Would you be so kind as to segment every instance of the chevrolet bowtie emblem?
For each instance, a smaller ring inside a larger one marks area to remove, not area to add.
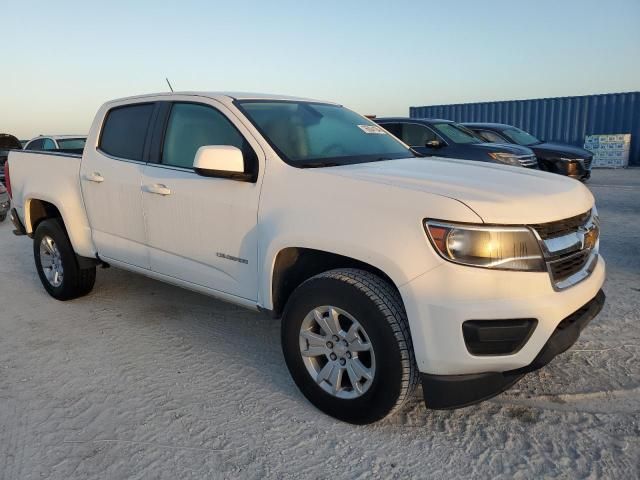
[[[581,242],[581,249],[593,249],[595,246],[598,239],[599,233],[599,228],[595,225],[590,225],[588,228],[582,227],[576,232]]]

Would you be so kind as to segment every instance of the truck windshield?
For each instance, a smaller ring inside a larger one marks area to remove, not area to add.
[[[341,106],[313,102],[246,100],[235,103],[260,132],[284,161],[294,166],[304,168],[333,166],[412,157],[417,156],[412,151],[382,128],[369,120]]]
[[[86,138],[67,138],[65,139],[58,139],[57,142],[60,149],[65,150],[82,150],[84,147],[86,142]]]
[[[517,144],[524,146],[529,146],[538,144],[542,143],[539,139],[532,135],[522,130],[515,128],[510,128],[502,131],[502,133],[510,139]]]

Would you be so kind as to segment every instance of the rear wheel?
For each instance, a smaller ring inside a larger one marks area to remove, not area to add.
[[[68,300],[80,297],[89,293],[94,286],[96,275],[96,267],[80,268],[77,258],[62,223],[57,219],[43,220],[38,226],[34,236],[34,258],[39,277],[44,287],[51,296],[59,300]]]
[[[384,280],[368,272],[355,269],[341,269],[322,273],[308,280],[296,289],[286,306],[282,326],[282,347],[287,365],[296,383],[304,395],[318,408],[328,414],[350,423],[363,424],[374,422],[398,410],[411,395],[418,382],[418,372],[414,357],[406,315],[398,292]]]

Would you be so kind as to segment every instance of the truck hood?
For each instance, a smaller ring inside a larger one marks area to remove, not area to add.
[[[465,204],[487,223],[506,224],[522,224],[541,223],[564,219],[586,212],[594,206],[594,199],[590,191],[578,181],[559,175],[518,167],[506,166],[482,162],[446,159],[439,157],[411,158],[324,168],[323,173],[345,177],[355,180],[379,183],[403,189],[411,189],[455,199]]]
[[[477,144],[467,144],[467,146],[471,146],[478,149],[484,150],[488,152],[498,152],[511,153],[515,155],[533,155],[533,151],[529,148],[518,145],[512,144],[486,143],[481,143]]]
[[[571,145],[546,142],[538,144],[534,145],[531,147],[540,158],[552,158],[561,156],[569,158],[588,158],[592,156],[592,153],[582,148]]]

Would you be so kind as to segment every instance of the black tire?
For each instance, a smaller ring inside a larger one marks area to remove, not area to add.
[[[80,269],[78,260],[62,223],[59,219],[48,219],[41,222],[35,231],[33,247],[35,263],[39,277],[44,287],[51,296],[62,301],[70,300],[84,296],[91,292],[95,283],[96,273],[96,266]],[[61,285],[57,286],[52,285],[47,278],[41,263],[40,252],[40,246],[44,236],[50,237],[55,243],[59,251],[64,274]]]
[[[290,372],[296,384],[308,400],[320,410],[343,421],[355,424],[368,424],[379,420],[398,411],[411,396],[418,382],[419,375],[414,355],[406,313],[399,293],[387,282],[374,274],[356,269],[338,269],[319,274],[306,281],[295,290],[287,303],[283,316],[281,331],[283,353]],[[376,359],[376,368],[373,380],[368,390],[359,397],[351,399],[338,398],[322,389],[313,379],[305,366],[300,349],[299,336],[302,323],[307,314],[316,308],[325,305],[331,305],[350,313],[362,325],[370,340]]]

